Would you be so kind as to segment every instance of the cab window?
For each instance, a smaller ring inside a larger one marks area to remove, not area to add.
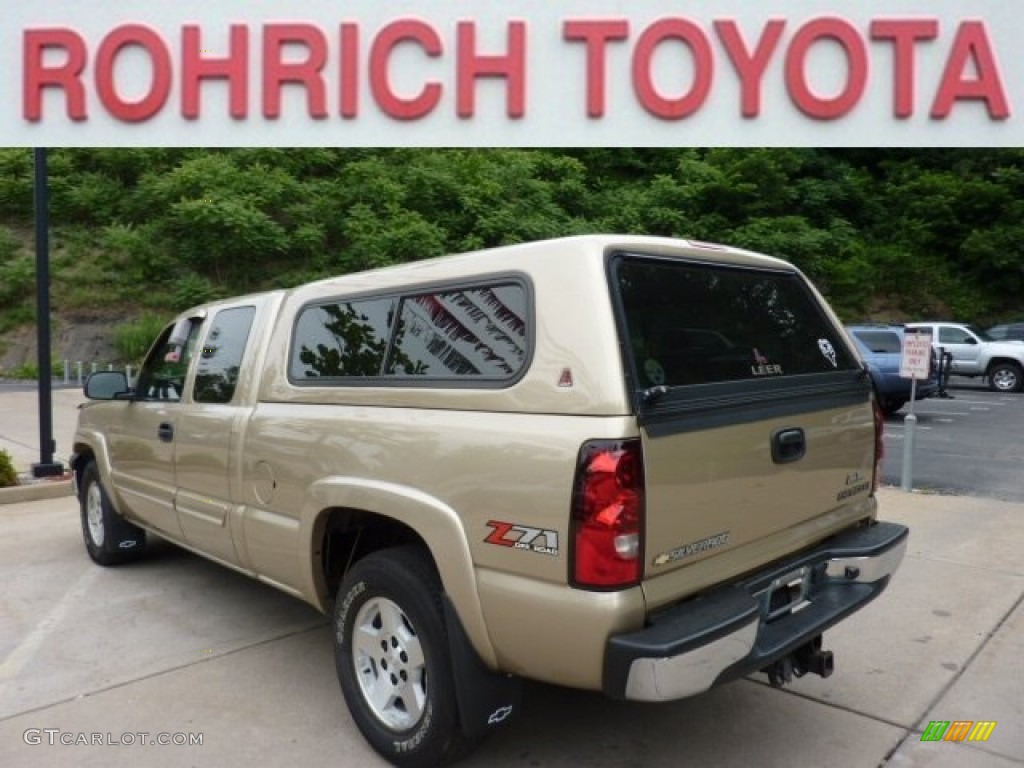
[[[177,322],[165,329],[145,360],[139,374],[135,390],[136,399],[152,401],[177,402],[181,399],[188,370],[202,321],[197,318]]]
[[[200,353],[192,399],[201,403],[229,403],[234,397],[243,356],[255,314],[255,307],[247,306],[222,310],[215,315]]]

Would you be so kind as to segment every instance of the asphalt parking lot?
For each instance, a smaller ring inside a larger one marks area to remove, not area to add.
[[[931,398],[915,402],[914,412],[918,419],[914,437],[913,488],[942,493],[977,495],[1013,501],[1024,501],[1024,442],[1019,437],[1024,434],[1024,394],[1003,394],[990,391],[980,379],[966,379],[954,377],[948,390],[949,399]],[[885,422],[885,455],[882,480],[887,484],[901,486],[905,431],[904,420],[910,409],[909,404]]]

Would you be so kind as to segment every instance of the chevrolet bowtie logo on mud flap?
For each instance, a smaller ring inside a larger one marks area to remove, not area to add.
[[[653,562],[654,566],[660,566],[720,547],[728,542],[730,535],[728,530],[703,539],[689,543],[655,557]]]
[[[546,555],[558,556],[559,552],[558,531],[542,529],[499,521],[488,521],[487,525],[492,529],[492,533],[484,539],[485,543],[525,550]]]

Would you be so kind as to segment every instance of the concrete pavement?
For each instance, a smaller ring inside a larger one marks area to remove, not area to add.
[[[313,609],[273,589],[158,541],[145,561],[109,570],[92,565],[83,549],[76,505],[72,498],[0,506],[0,766],[36,766],[289,766],[314,763],[355,766],[382,764],[365,745],[348,716],[334,674],[329,626]],[[466,766],[744,766],[1024,766],[1024,542],[1024,505],[970,498],[881,491],[884,517],[912,526],[908,558],[888,590],[874,603],[826,635],[825,645],[836,652],[836,672],[828,680],[808,676],[779,691],[757,679],[740,681],[691,699],[665,705],[620,704],[589,693],[528,684],[521,719],[486,741]],[[986,743],[921,742],[921,735],[930,720],[997,721]],[[202,745],[149,744],[163,732],[179,740],[201,734]],[[63,745],[61,739],[104,743]]]
[[[10,453],[16,472],[27,479],[33,464],[40,461],[39,399],[36,389],[5,389],[0,390],[0,448]],[[57,444],[53,460],[63,463],[66,469],[72,449],[78,405],[86,400],[80,387],[56,389],[52,391],[52,412],[53,438]],[[0,503],[51,498],[71,493],[70,483],[52,478],[8,490],[0,487]]]

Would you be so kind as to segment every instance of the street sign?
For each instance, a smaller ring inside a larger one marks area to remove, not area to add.
[[[902,355],[899,375],[903,378],[920,379],[925,380],[931,377],[932,333],[925,331],[917,332],[907,329],[904,336]]]

